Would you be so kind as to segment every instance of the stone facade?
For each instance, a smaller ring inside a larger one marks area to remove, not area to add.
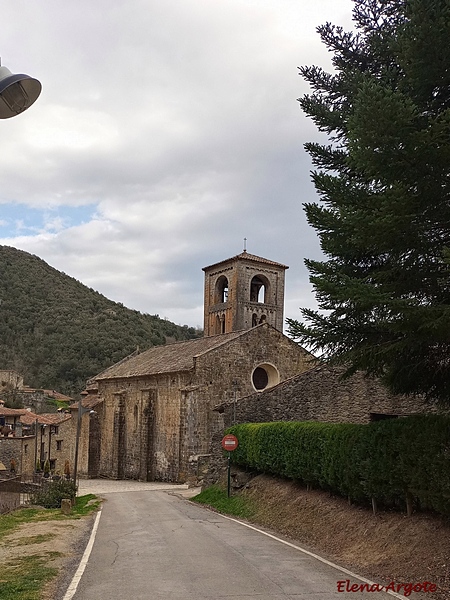
[[[269,389],[240,398],[237,402],[224,402],[214,408],[222,417],[223,429],[237,423],[287,421],[316,421],[340,423],[368,423],[372,421],[421,413],[435,413],[440,410],[436,404],[427,402],[422,397],[414,396],[391,395],[376,379],[366,377],[360,372],[349,378],[342,379],[343,369],[333,367],[319,362],[316,366]],[[226,464],[220,442],[223,435],[223,431],[214,435],[211,442],[209,468],[205,481],[206,486],[222,478]]]
[[[45,461],[49,459],[51,471],[62,475],[64,471],[65,461],[68,460],[73,470],[75,434],[75,427],[71,415],[61,414],[55,414],[37,415],[27,410],[2,408],[0,412],[11,431],[8,437],[0,437],[0,461],[9,468],[11,457],[16,461],[17,469],[17,474],[25,474],[30,475],[34,472],[38,461],[42,469]]]
[[[216,410],[222,413],[225,427],[234,423],[252,422],[291,421],[312,421],[365,423],[385,418],[438,411],[436,404],[426,402],[422,397],[412,396],[392,395],[376,379],[365,377],[361,372],[342,380],[343,369],[337,368],[324,364],[319,364],[314,368],[285,381],[270,389],[240,399],[236,406],[232,404],[217,405]]]
[[[259,389],[265,389],[310,368],[311,355],[267,323],[247,330],[157,347],[115,365],[95,378],[98,396],[102,401],[102,413],[99,422],[100,431],[98,475],[114,478],[127,478],[181,482],[195,478],[205,455],[209,452],[211,435],[223,428],[222,416],[211,409],[217,404],[247,395]]]
[[[283,332],[284,292],[284,282],[287,266],[244,252],[239,255],[204,268],[205,276],[204,305],[204,335],[208,336],[248,329],[262,323],[268,323],[278,330]]]

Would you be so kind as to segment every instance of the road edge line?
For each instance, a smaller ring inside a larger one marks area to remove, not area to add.
[[[95,539],[101,515],[102,509],[100,509],[97,514],[91,533],[89,540],[82,557],[80,563],[64,596],[62,600],[71,600],[74,595],[76,591],[81,578],[86,567]]]
[[[297,550],[311,557],[316,559],[325,564],[332,567],[345,574],[371,585],[377,585],[375,582],[356,574],[351,571],[332,562],[297,545],[282,539],[276,536],[247,523],[220,513],[212,511],[226,519],[232,521],[262,534]],[[401,600],[411,600],[405,596],[391,590],[384,590],[384,592]]]

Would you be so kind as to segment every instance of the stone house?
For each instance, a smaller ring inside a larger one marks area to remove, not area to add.
[[[63,413],[36,414],[26,409],[10,409],[2,407],[0,411],[0,418],[3,422],[2,430],[3,434],[0,438],[0,461],[8,467],[11,463],[11,459],[15,460],[17,474],[26,474],[31,475],[34,471],[38,462],[43,467],[45,460],[49,460],[51,471],[63,473],[66,460],[73,461],[73,446],[74,434],[71,416]]]
[[[214,406],[227,400],[234,401],[253,392],[260,392],[311,368],[314,357],[282,334],[284,302],[284,274],[287,266],[245,252],[205,268],[205,334],[203,338],[154,347],[140,354],[134,354],[94,377],[88,384],[88,396],[83,403],[96,402],[97,419],[83,420],[83,456],[78,473],[93,476],[181,482],[196,477],[202,458],[208,454],[211,436],[223,426],[221,416],[212,410]],[[92,450],[92,442],[96,445],[97,457]],[[95,435],[89,432],[97,427]]]

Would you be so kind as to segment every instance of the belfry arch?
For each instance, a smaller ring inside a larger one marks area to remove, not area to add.
[[[250,287],[250,302],[255,302],[264,304],[269,303],[270,293],[270,283],[268,279],[263,275],[258,274],[254,276],[251,280]]]
[[[216,280],[215,293],[215,304],[224,303],[228,302],[229,286],[227,276],[222,275]]]

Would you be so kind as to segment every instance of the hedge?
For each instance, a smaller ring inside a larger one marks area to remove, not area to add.
[[[402,418],[385,420],[368,424],[342,424],[311,422],[287,422],[253,423],[236,425],[226,430],[238,438],[239,446],[232,454],[232,463],[264,473],[282,476],[337,493],[361,503],[371,500],[386,506],[404,506],[407,498],[420,509],[431,509],[450,516],[450,417],[433,415],[418,415]]]

